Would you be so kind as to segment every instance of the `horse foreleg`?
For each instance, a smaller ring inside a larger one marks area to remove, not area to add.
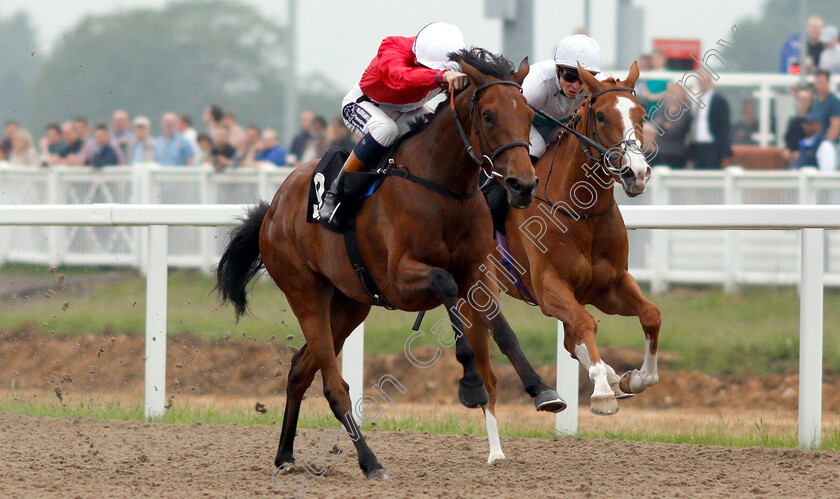
[[[608,382],[606,364],[601,360],[595,341],[595,335],[597,331],[597,322],[576,299],[571,289],[549,269],[543,273],[542,285],[537,289],[541,310],[546,314],[564,322],[565,334],[564,346],[581,364],[587,371],[594,387],[591,399],[591,412],[600,415],[611,415],[617,413],[619,409],[615,394]]]
[[[495,417],[495,405],[497,398],[497,378],[492,369],[490,359],[488,330],[489,322],[487,318],[472,307],[468,307],[465,314],[470,325],[465,327],[465,333],[473,350],[476,367],[483,381],[488,393],[489,401],[483,408],[489,445],[488,465],[505,458],[501,446],[497,421]]]
[[[659,333],[661,326],[661,314],[659,308],[644,297],[634,278],[628,273],[624,273],[618,280],[611,292],[606,294],[600,302],[594,304],[605,313],[627,316],[638,316],[646,338],[646,344],[643,364],[640,370],[627,371],[621,378],[619,385],[620,390],[627,393],[640,393],[646,389],[658,383],[657,358]]]
[[[491,321],[491,327],[494,339],[500,350],[509,360],[523,383],[526,393],[532,396],[537,410],[556,413],[563,411],[567,405],[557,392],[548,385],[535,370],[522,351],[516,335],[500,311]]]

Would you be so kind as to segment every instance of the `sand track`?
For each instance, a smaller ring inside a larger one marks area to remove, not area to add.
[[[533,497],[605,495],[619,497],[827,497],[836,495],[840,486],[840,453],[832,451],[806,452],[797,450],[757,448],[737,449],[560,437],[553,440],[510,438],[501,439],[508,459],[499,465],[487,466],[483,437],[434,435],[414,432],[370,431],[368,442],[395,479],[384,483],[366,482],[357,466],[355,452],[347,439],[338,441],[345,453],[337,457],[324,476],[314,477],[299,467],[292,474],[307,485],[306,497],[350,497],[415,496],[448,497]],[[153,424],[135,422],[76,420],[0,414],[0,497],[60,496],[65,497],[217,497],[282,496],[272,485],[272,458],[280,428],[268,426],[236,426]],[[327,430],[299,430],[297,451],[310,449]]]

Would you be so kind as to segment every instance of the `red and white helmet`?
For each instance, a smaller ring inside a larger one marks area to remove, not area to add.
[[[456,26],[443,22],[435,22],[426,26],[418,33],[413,46],[413,51],[418,63],[430,68],[441,70],[461,71],[460,64],[454,61],[450,61],[448,54],[465,48],[465,42],[460,29]]]

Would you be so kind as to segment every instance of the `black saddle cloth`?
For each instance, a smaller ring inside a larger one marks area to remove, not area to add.
[[[349,154],[346,150],[339,147],[333,147],[328,150],[315,168],[311,177],[307,208],[307,223],[321,223],[323,227],[334,232],[342,232],[351,226],[355,218],[355,214],[361,205],[363,200],[371,194],[378,185],[376,181],[383,177],[380,172],[349,172],[344,175],[352,175],[364,179],[360,181],[368,185],[368,189],[357,199],[344,199],[334,217],[338,222],[338,228],[332,226],[321,220],[318,211],[324,196],[339,173]]]

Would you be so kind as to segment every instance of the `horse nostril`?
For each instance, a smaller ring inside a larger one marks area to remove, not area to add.
[[[648,166],[645,173],[645,180],[646,180],[651,176],[652,172],[652,170],[650,166]]]
[[[515,178],[511,177],[507,177],[504,181],[506,188],[518,192],[522,192],[524,186],[522,182]]]

